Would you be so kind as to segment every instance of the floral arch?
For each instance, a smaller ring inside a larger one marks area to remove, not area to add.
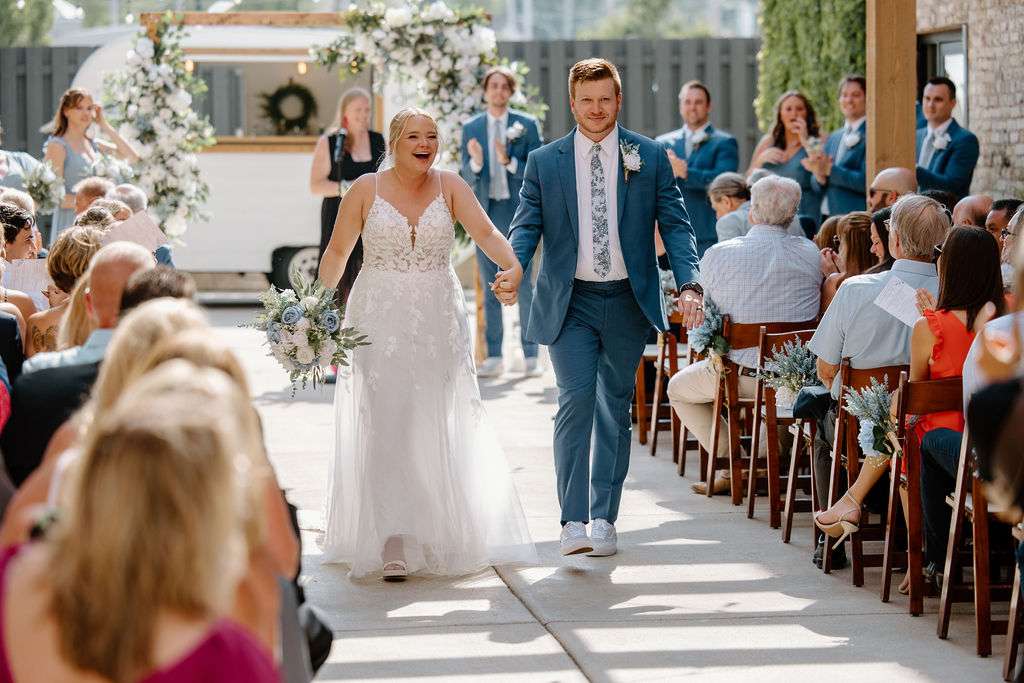
[[[427,4],[413,0],[395,8],[380,4],[339,13],[242,12],[212,14],[199,12],[142,14],[142,31],[126,58],[126,67],[105,77],[103,100],[111,121],[140,153],[140,161],[133,170],[135,182],[149,194],[152,209],[168,237],[181,238],[189,220],[206,218],[201,208],[210,190],[201,175],[196,154],[215,143],[212,125],[192,109],[192,100],[206,90],[205,84],[189,70],[182,43],[188,25],[314,27],[343,27],[350,29],[328,45],[311,47],[310,54],[319,65],[339,69],[339,76],[359,73],[370,67],[383,77],[373,79],[379,93],[386,81],[395,80],[414,97],[418,105],[435,114],[444,143],[442,163],[453,166],[458,158],[462,122],[480,106],[479,81],[486,69],[500,63],[495,36],[484,10],[453,10],[441,0]],[[535,88],[521,87],[514,105],[542,118],[548,108],[537,101]],[[528,72],[524,64],[504,63],[522,77]]]

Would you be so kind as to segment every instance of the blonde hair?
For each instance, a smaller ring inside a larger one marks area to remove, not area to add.
[[[234,380],[244,394],[249,395],[250,391],[245,373],[237,357],[229,345],[217,338],[212,336],[203,328],[194,328],[180,331],[172,336],[160,341],[139,367],[139,374],[147,372],[166,362],[177,359],[186,360],[199,367],[211,367],[223,372]]]
[[[361,87],[354,87],[345,91],[341,96],[338,103],[335,119],[333,123],[335,130],[346,128],[344,114],[345,109],[354,101],[361,98],[366,99],[372,109],[373,99],[369,91]]]
[[[116,222],[112,213],[106,208],[99,206],[91,206],[76,217],[74,221],[74,225],[79,226],[95,226],[105,231],[112,226]]]
[[[122,201],[105,196],[96,199],[90,204],[90,208],[103,208],[110,212],[116,221],[122,221],[126,220],[132,216],[133,212],[130,206]]]
[[[81,275],[70,293],[67,307],[62,315],[59,325],[57,341],[57,350],[64,350],[84,344],[94,329],[94,323],[87,310],[85,302],[85,294],[89,287],[89,270]]]
[[[162,369],[134,386],[93,428],[84,443],[83,454],[67,481],[64,511],[49,542],[52,546],[47,574],[52,579],[52,607],[62,657],[74,667],[96,673],[116,683],[130,683],[152,669],[158,618],[167,611],[194,619],[211,618],[227,611],[248,556],[244,530],[256,518],[258,491],[248,463],[240,451],[239,428],[232,414],[245,400],[229,378],[216,370],[196,368],[182,362]]]
[[[568,87],[571,99],[575,100],[576,87],[579,83],[609,79],[613,81],[615,96],[621,95],[622,89],[621,79],[618,71],[614,64],[602,58],[590,58],[578,62],[571,67],[568,78]]]
[[[910,194],[899,198],[892,208],[891,219],[891,231],[897,232],[903,252],[907,258],[922,260],[931,260],[934,247],[943,243],[952,226],[952,220],[948,210],[936,200],[922,195]]]
[[[63,292],[70,293],[81,276],[87,271],[92,257],[101,247],[102,231],[94,226],[81,225],[72,227],[61,233],[51,248],[46,263],[48,273],[56,286]]]
[[[392,154],[405,129],[406,126],[411,119],[417,117],[424,117],[430,120],[433,125],[437,128],[436,120],[433,115],[423,109],[416,107],[407,107],[400,110],[395,114],[390,123],[389,128],[388,148]]]

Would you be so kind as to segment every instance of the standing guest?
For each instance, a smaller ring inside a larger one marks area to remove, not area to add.
[[[1002,246],[1004,242],[1003,231],[1007,228],[1010,221],[1019,208],[1024,204],[1021,200],[1015,199],[1001,199],[992,203],[992,205],[982,225],[989,234]]]
[[[5,150],[0,147],[0,188],[11,188],[24,191],[24,178],[41,163],[25,152],[16,152]],[[3,127],[0,123],[0,144],[2,142]]]
[[[800,186],[791,179],[772,176],[758,181],[751,190],[751,220],[755,224],[746,235],[713,245],[701,260],[700,269],[705,298],[738,323],[777,322],[801,322],[815,319],[818,314],[822,276],[819,265],[819,253],[814,244],[805,238],[787,235],[786,230],[797,210],[801,195]],[[671,378],[667,391],[672,406],[682,423],[696,438],[705,449],[710,449],[713,423],[715,419],[713,404],[719,380],[719,372],[710,360],[702,360],[688,366]],[[754,395],[757,355],[757,348],[731,349],[729,358],[740,366],[739,389],[741,397],[750,398]],[[716,481],[715,493],[725,492],[730,486],[729,474],[724,472]],[[717,457],[727,457],[728,439],[719,439]],[[696,493],[706,493],[706,484],[699,482],[692,486]]]
[[[748,177],[755,169],[764,168],[782,176],[795,180],[800,186],[802,193],[798,215],[813,224],[815,233],[820,222],[822,194],[812,183],[812,174],[804,167],[803,162],[809,155],[820,150],[819,130],[814,110],[809,100],[801,92],[793,90],[785,93],[777,100],[775,108],[775,121],[772,131],[763,137],[754,152],[751,164],[747,172]]]
[[[343,194],[347,186],[363,175],[377,171],[385,154],[385,141],[381,134],[370,129],[371,94],[362,88],[351,88],[343,94],[339,102],[333,132],[320,137],[315,147],[310,175],[310,189],[313,194],[322,198],[319,257],[322,257],[332,234]],[[347,301],[349,293],[362,264],[362,242],[360,238],[356,243],[343,276],[338,285],[337,300],[342,304]]]
[[[86,178],[74,185],[73,190],[75,198],[75,203],[74,208],[76,217],[88,209],[93,203],[97,199],[105,197],[107,193],[115,187],[114,183],[106,178],[92,176]]]
[[[754,177],[760,174],[762,178],[773,174],[766,172],[755,172],[748,181],[740,173],[728,172],[720,175],[713,180],[708,190],[708,197],[718,218],[715,227],[717,241],[720,242],[747,234],[751,227],[749,216],[750,202],[750,186],[755,183]],[[805,233],[798,220],[795,216],[787,228],[787,234],[805,237]]]
[[[872,213],[871,233],[871,252],[877,260],[876,264],[866,272],[870,274],[889,270],[895,260],[889,250],[889,223],[892,211],[891,206]]]
[[[45,241],[50,245],[62,231],[73,224],[76,213],[76,199],[72,189],[90,175],[92,167],[102,153],[112,154],[131,163],[138,161],[138,156],[130,146],[105,119],[102,109],[85,89],[73,88],[66,91],[62,96],[53,120],[53,132],[44,145],[44,158],[51,162],[56,173],[63,178],[67,194],[58,210],[54,213],[50,233]],[[95,123],[111,143],[89,137],[89,130]]]
[[[863,211],[857,211],[842,216],[839,220],[838,235],[839,239],[838,262],[839,270],[826,278],[822,286],[821,307],[822,314],[827,309],[839,288],[847,279],[864,273],[877,263],[872,251],[871,228],[872,223],[871,214]]]
[[[133,215],[145,211],[148,207],[148,199],[144,191],[137,186],[125,183],[117,186],[108,191],[106,197],[120,201],[127,205],[131,210]],[[169,244],[160,245],[155,251],[154,255],[158,264],[174,267],[172,250]]]
[[[56,351],[59,327],[62,319],[69,307],[70,295],[79,279],[86,271],[93,256],[102,246],[101,241],[103,234],[99,229],[91,226],[73,226],[58,237],[47,257],[47,271],[54,283],[60,303],[33,315],[28,319],[26,342],[26,356],[31,357],[37,353]]]
[[[226,402],[206,402],[210,410],[196,411],[192,392],[155,398],[140,392],[131,393],[99,421],[86,443],[61,516],[43,542],[8,548],[0,557],[0,575],[6,587],[1,615],[9,628],[2,644],[0,676],[4,681],[49,680],[165,681],[171,683],[200,680],[264,683],[281,680],[270,652],[245,629],[226,618],[253,547],[250,529],[257,529],[261,479],[236,461],[248,444]],[[124,496],[117,491],[144,491],[146,495]]]
[[[506,237],[518,204],[528,155],[543,144],[540,127],[535,117],[509,108],[509,103],[518,86],[516,75],[505,67],[495,67],[487,71],[482,81],[483,95],[487,108],[467,121],[463,127],[462,161],[461,174],[468,183],[493,224]],[[494,296],[485,295],[484,305],[487,357],[477,371],[478,377],[497,377],[504,372],[502,349],[504,333],[501,302]],[[526,339],[534,288],[528,276],[519,292],[520,341],[525,357],[526,374],[530,377],[539,373],[537,361],[538,345]],[[482,283],[491,283],[495,278],[498,268],[478,246],[477,261]]]
[[[961,126],[952,116],[956,103],[956,86],[948,77],[935,77],[928,80],[923,92],[923,112],[928,125],[918,129],[916,134],[917,164],[916,172],[920,190],[938,189],[949,192],[957,198],[968,196],[972,179],[979,155],[979,142],[974,134]]]
[[[864,211],[866,207],[865,187],[866,177],[866,79],[859,75],[848,75],[841,80],[839,86],[839,106],[845,120],[844,127],[832,133],[825,143],[823,152],[807,158],[802,165],[814,175],[813,182],[816,188],[825,192],[823,211],[826,215],[840,215],[855,211]]]
[[[873,180],[868,192],[868,207],[871,212],[876,212],[884,208],[893,206],[899,198],[917,192],[917,180],[912,170],[898,167],[892,167],[880,171]]]
[[[735,138],[727,132],[715,129],[710,123],[711,97],[709,89],[700,81],[692,80],[683,85],[679,94],[679,107],[684,126],[678,130],[659,136],[656,140],[665,146],[679,188],[697,240],[698,258],[712,245],[718,241],[716,219],[721,217],[709,202],[708,192],[711,182],[722,173],[737,171],[739,164],[738,144]]]
[[[985,227],[986,218],[993,204],[993,197],[981,194],[968,196],[959,200],[954,206],[952,212],[953,225],[963,225],[977,227]]]

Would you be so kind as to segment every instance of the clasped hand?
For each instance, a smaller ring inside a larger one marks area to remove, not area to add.
[[[496,274],[494,281],[489,284],[491,291],[502,304],[507,305],[513,305],[517,302],[518,296],[518,290],[521,284],[523,277],[523,269],[518,262],[512,267],[505,270],[499,270]]]
[[[677,307],[680,314],[683,318],[683,323],[686,328],[691,330],[701,326],[704,320],[703,297],[690,290],[683,290],[677,300]]]

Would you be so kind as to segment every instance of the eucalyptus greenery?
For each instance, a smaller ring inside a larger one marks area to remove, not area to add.
[[[872,377],[870,385],[859,390],[847,389],[844,399],[846,411],[860,421],[858,440],[867,461],[875,465],[883,463],[895,454],[899,448],[895,435],[896,425],[895,420],[891,413],[891,405],[894,392],[889,390],[887,380],[880,383]]]
[[[699,327],[689,332],[688,337],[688,344],[698,353],[712,353],[719,356],[725,356],[730,350],[729,343],[722,334],[724,322],[723,315],[717,305],[710,298],[704,297],[704,321]]]
[[[781,348],[775,347],[765,365],[765,382],[770,386],[776,389],[787,389],[795,393],[806,387],[813,386],[820,384],[817,375],[815,355],[802,340],[786,341]]]

